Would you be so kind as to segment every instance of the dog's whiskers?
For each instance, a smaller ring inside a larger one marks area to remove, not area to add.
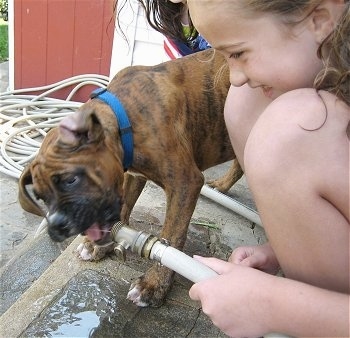
[[[48,227],[48,223],[46,218],[44,218],[42,222],[41,222],[34,235],[34,238],[38,237],[40,234],[46,231],[47,231]]]

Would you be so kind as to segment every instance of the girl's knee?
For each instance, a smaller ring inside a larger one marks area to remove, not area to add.
[[[244,153],[244,160],[245,170],[248,178],[253,175],[255,178],[267,183],[271,180],[276,181],[277,177],[285,176],[288,172],[297,174],[296,168],[301,162],[310,160],[310,155],[317,144],[313,144],[312,137],[301,127],[301,123],[304,117],[300,117],[297,113],[290,112],[282,102],[277,102],[276,104],[272,104],[263,112],[252,129],[247,141]]]
[[[290,151],[285,145],[291,142],[287,139],[291,136],[289,132],[281,132],[281,129],[276,131],[275,125],[279,123],[278,118],[269,116],[268,118],[262,117],[256,124],[249,135],[244,152],[244,161],[245,171],[248,177],[252,175],[257,179],[261,179],[267,183],[267,179],[274,177],[283,170],[283,167],[290,165]]]

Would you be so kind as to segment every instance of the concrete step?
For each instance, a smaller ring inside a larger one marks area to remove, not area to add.
[[[133,280],[143,274],[153,263],[128,252],[125,264],[108,258],[98,262],[89,262],[81,261],[74,252],[82,240],[80,236],[74,239],[65,249],[50,240],[45,233],[32,241],[1,269],[1,297],[0,337],[36,337],[40,336],[93,337],[225,337],[200,310],[199,304],[190,300],[188,291],[192,283],[178,275],[164,305],[159,308],[139,308],[126,299],[127,292]],[[184,250],[189,255],[197,254],[227,258],[233,248],[242,245],[251,245],[267,241],[261,227],[254,227],[250,221],[201,196],[195,210]],[[164,192],[152,183],[147,185],[132,213],[131,226],[136,229],[159,235],[164,220],[166,207]],[[233,195],[240,196],[249,202],[250,198],[244,181],[231,190]],[[197,220],[214,224],[213,228],[198,224]]]
[[[83,262],[73,252],[83,239],[79,236],[60,254],[45,235],[41,235],[27,251],[19,256],[10,269],[10,265],[2,276],[7,298],[6,306],[11,305],[1,317],[0,337],[26,337],[49,336],[85,337],[90,335],[94,337],[200,337],[203,333],[217,337],[225,337],[200,310],[199,305],[189,299],[188,293],[191,283],[180,276],[176,277],[175,283],[164,305],[160,308],[139,308],[126,299],[126,295],[132,281],[143,273],[153,262],[128,254],[127,261],[124,263],[107,258],[99,262]],[[187,250],[208,256],[211,250],[208,246],[210,236],[208,230],[198,226],[192,228]],[[16,292],[12,293],[14,280],[16,284]],[[52,258],[56,258],[54,262],[49,263]]]
[[[0,311],[0,315],[4,313],[44,272],[59,256],[72,241],[72,239],[68,240],[63,243],[56,243],[51,240],[46,232],[44,232],[36,238],[26,242],[26,244],[16,254],[0,271],[0,290],[1,296]]]

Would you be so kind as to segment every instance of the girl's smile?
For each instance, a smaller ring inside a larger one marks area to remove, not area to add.
[[[280,18],[270,14],[260,15],[251,13],[247,14],[244,9],[232,10],[232,0],[214,1],[207,0],[205,13],[200,1],[189,1],[188,3],[193,23],[201,34],[216,50],[224,55],[230,68],[230,81],[233,86],[239,87],[247,83],[251,88],[262,87],[264,95],[272,99],[288,91],[298,88],[311,87],[315,77],[322,67],[322,63],[317,56],[317,49],[319,45],[310,27],[312,22],[312,17],[302,18],[300,24],[287,26]],[[208,3],[212,3],[209,11]]]
[[[264,86],[261,87],[261,88],[265,96],[271,99],[273,98],[273,88]]]

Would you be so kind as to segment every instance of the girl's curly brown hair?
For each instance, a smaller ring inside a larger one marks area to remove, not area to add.
[[[318,50],[318,56],[324,61],[324,68],[317,76],[314,83],[315,88],[319,90],[326,90],[334,94],[349,105],[350,105],[350,2],[347,0],[344,11],[337,25],[331,34],[323,41]]]

